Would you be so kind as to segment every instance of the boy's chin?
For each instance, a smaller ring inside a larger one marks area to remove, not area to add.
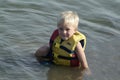
[[[69,39],[65,37],[61,38],[64,40],[68,40]]]

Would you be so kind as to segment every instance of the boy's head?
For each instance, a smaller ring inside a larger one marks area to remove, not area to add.
[[[79,18],[77,14],[77,13],[70,11],[64,11],[66,12],[62,12],[59,19],[58,20],[57,26],[58,26],[59,35],[63,40],[67,40],[76,32],[78,28]]]
[[[57,25],[58,26],[62,24],[63,25],[71,26],[75,28],[76,31],[78,28],[79,21],[79,17],[77,13],[72,11],[64,11],[66,12],[62,12],[58,18]]]

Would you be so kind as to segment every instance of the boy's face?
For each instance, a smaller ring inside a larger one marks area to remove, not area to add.
[[[74,27],[69,25],[68,27],[68,25],[60,24],[59,26],[58,24],[58,28],[59,36],[64,40],[68,40],[76,31]]]

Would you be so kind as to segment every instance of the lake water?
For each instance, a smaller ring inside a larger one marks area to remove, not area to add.
[[[82,77],[84,79],[79,79],[82,80],[119,80],[120,78],[120,0],[47,0],[49,1],[43,0],[0,0],[0,80],[77,80]],[[78,12],[80,18],[79,31],[83,32],[86,35],[87,39],[87,46],[85,51],[90,69],[91,69],[92,75],[88,76],[87,75],[81,76],[81,72],[76,69],[67,67],[55,66],[44,66],[38,63],[33,55],[36,50],[41,46],[44,44],[48,43],[49,39],[50,36],[56,27],[57,21],[56,23],[57,17],[57,16],[60,12],[70,10]]]

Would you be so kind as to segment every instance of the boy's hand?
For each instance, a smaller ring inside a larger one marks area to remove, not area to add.
[[[89,68],[82,68],[82,72],[84,75],[84,73],[88,75],[91,75],[91,72]]]

